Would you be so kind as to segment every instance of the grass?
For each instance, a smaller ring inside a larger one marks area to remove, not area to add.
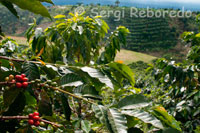
[[[125,49],[121,50],[118,54],[117,52],[116,61],[120,61],[119,60],[124,62],[124,64],[129,64],[133,62],[142,61],[143,61],[147,63],[151,63],[152,60],[156,59],[156,57],[149,55],[141,53],[128,50],[123,50]]]
[[[25,37],[12,36],[8,35],[6,36],[12,39],[16,40],[17,43],[23,45],[21,44],[25,45],[28,45],[28,43]]]
[[[119,53],[118,51],[115,61],[123,61],[124,64],[129,64],[133,62],[142,61],[147,63],[151,63],[152,60],[156,59],[156,57],[146,54],[140,53],[141,52],[136,52],[128,50],[126,50],[122,49]],[[23,44],[28,45],[26,38],[24,37],[8,36],[9,37],[13,39],[15,39],[18,44]]]

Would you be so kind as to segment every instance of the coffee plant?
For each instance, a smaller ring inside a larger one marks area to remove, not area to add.
[[[84,17],[84,14],[74,14],[70,13],[71,18],[67,18],[63,15],[55,16],[56,22],[51,26],[44,30],[36,26],[36,22],[31,25],[26,34],[29,43],[29,47],[22,47],[11,39],[6,39],[1,42],[0,49],[0,91],[1,95],[0,100],[0,126],[1,132],[98,132],[112,132],[116,133],[137,132],[154,132],[181,131],[180,122],[176,121],[161,105],[155,104],[142,94],[141,89],[133,87],[135,84],[134,75],[131,69],[120,61],[116,62],[114,61],[116,53],[119,51],[122,45],[126,45],[126,37],[129,33],[128,29],[122,26],[117,27],[110,35],[106,34],[109,28],[107,24],[99,17],[92,18],[88,17]]]
[[[190,32],[185,32],[181,35],[184,42],[190,47],[190,51],[188,52],[187,59],[182,63],[177,63],[172,60],[169,61],[165,59],[160,59],[155,63],[155,67],[153,73],[157,82],[154,82],[154,86],[151,88],[151,92],[150,96],[155,102],[160,103],[177,119],[175,120],[181,121],[181,127],[184,132],[191,133],[195,132],[196,133],[200,132],[200,100],[199,81],[200,83],[199,58],[200,41],[199,37],[200,33]],[[199,16],[197,16],[197,21],[199,24]]]

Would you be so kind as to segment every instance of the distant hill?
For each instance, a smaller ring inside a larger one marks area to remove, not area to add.
[[[183,6],[185,10],[200,11],[200,2],[199,4],[179,2],[165,2],[161,0],[159,2],[154,0],[120,0],[120,6],[125,6],[129,7],[132,6],[142,8],[148,7],[155,8],[169,8],[178,9],[182,9]],[[114,5],[116,0],[72,0],[74,1],[68,0],[53,0],[53,2],[57,5],[76,5],[78,3],[83,3],[85,5],[91,4],[91,3],[95,4],[108,5]]]
[[[113,10],[114,12],[116,11],[123,10],[125,15],[124,17],[119,19],[119,21],[116,21],[117,18],[112,14],[109,15],[111,16],[102,18],[107,22],[110,27],[110,32],[112,32],[117,26],[122,25],[126,27],[130,30],[130,34],[127,38],[127,45],[125,49],[137,51],[141,52],[157,51],[161,51],[173,48],[178,44],[182,44],[179,38],[180,34],[184,31],[198,31],[198,26],[195,22],[195,12],[191,18],[172,18],[168,17],[162,18],[158,18],[154,17],[150,18],[144,18],[130,17],[130,7],[125,8],[112,6],[103,6],[92,5],[84,7],[86,11],[86,16],[91,16],[91,9],[96,8],[100,11],[104,10],[107,11]],[[33,18],[36,18],[37,24],[41,27],[45,28],[50,25],[52,21],[39,15],[35,15],[23,10],[18,10],[20,18],[19,20],[14,16],[4,7],[0,6],[0,23],[2,26],[3,31],[7,34],[11,35],[15,35],[22,36],[26,30],[29,26],[28,24],[33,22]],[[69,12],[73,12],[78,6],[55,6],[47,8],[52,16],[59,14],[63,14],[67,15]],[[152,9],[153,11],[157,11],[156,9]],[[144,10],[140,8],[139,10]]]

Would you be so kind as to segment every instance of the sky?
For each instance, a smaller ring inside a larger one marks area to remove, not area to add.
[[[124,1],[124,2],[127,1],[132,2],[136,1],[142,3],[158,2],[159,3],[167,2],[172,3],[185,3],[196,4],[200,4],[200,0],[121,0],[121,2]]]
[[[165,2],[163,1],[168,2],[172,2],[185,3],[200,3],[200,1],[198,0],[155,0],[153,1],[158,1],[163,2],[161,1]]]
[[[120,2],[120,6],[134,6],[142,8],[148,7],[146,6],[153,8],[167,8],[182,9],[183,6],[186,10],[200,11],[200,0],[119,0]],[[101,3],[101,5],[110,5],[114,4],[116,0],[53,0],[53,2],[57,5],[75,5],[80,2],[85,4],[96,3]]]

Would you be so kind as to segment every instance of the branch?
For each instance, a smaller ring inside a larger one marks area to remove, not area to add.
[[[43,119],[40,119],[40,121],[45,123],[50,124],[56,127],[60,127],[62,126],[53,122],[48,121]]]
[[[63,90],[57,87],[48,87],[53,89],[59,91],[66,94],[76,98],[87,102],[93,104],[97,104],[84,98],[73,94],[69,92]],[[0,56],[0,59],[3,59],[13,61],[20,62],[24,62],[27,60],[15,59],[3,56]],[[60,66],[65,66],[66,67],[66,65],[62,65],[58,64],[46,63],[45,61],[45,64],[53,65]],[[41,62],[33,61],[27,61],[29,62],[37,64],[43,64]],[[73,66],[67,66],[68,67],[74,68],[73,67]]]
[[[0,120],[4,120],[15,119],[29,119],[29,117],[27,116],[0,116]]]
[[[36,64],[38,64],[42,65],[42,63],[38,61],[31,61],[19,59],[16,59],[4,56],[0,56],[0,59],[3,59],[11,61],[20,62],[28,62]],[[61,66],[65,66],[66,68],[66,65],[56,64],[48,63],[44,62],[45,64],[52,65]]]
[[[58,87],[48,87],[50,88],[58,91],[64,93],[73,97],[84,101],[92,104],[97,104],[84,98],[80,96],[75,95],[69,92],[63,90]]]
[[[7,85],[16,84],[16,82],[0,82],[0,85]],[[26,83],[31,84],[31,82],[28,82]]]
[[[2,116],[1,115],[0,120],[4,120],[17,119],[22,119],[20,120],[25,119],[29,119],[29,117],[27,116]],[[48,121],[43,119],[40,119],[40,121],[45,123],[50,124],[56,127],[60,127],[62,126],[53,122]]]

